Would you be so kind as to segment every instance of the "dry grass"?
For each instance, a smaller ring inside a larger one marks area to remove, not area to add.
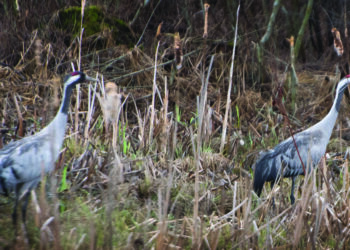
[[[290,135],[278,111],[273,109],[272,100],[278,83],[272,81],[255,86],[248,77],[256,66],[248,61],[246,50],[237,51],[237,63],[234,69],[232,51],[222,52],[219,47],[211,48],[206,44],[199,48],[196,39],[202,41],[202,31],[199,37],[175,37],[184,51],[178,70],[172,57],[176,50],[166,43],[171,34],[162,34],[160,40],[153,41],[153,55],[139,47],[131,48],[121,45],[92,53],[81,32],[79,40],[71,43],[61,54],[55,69],[71,70],[63,61],[78,61],[81,69],[102,79],[100,84],[79,87],[72,101],[64,148],[54,174],[46,179],[32,195],[28,213],[27,234],[21,226],[16,239],[10,218],[12,199],[1,197],[0,224],[10,226],[0,228],[0,248],[37,249],[176,249],[191,248],[195,249],[322,248],[347,248],[350,242],[349,212],[349,193],[350,181],[348,160],[342,156],[348,143],[343,140],[347,123],[346,115],[341,115],[330,147],[332,158],[319,164],[318,170],[305,177],[300,177],[297,182],[295,206],[290,205],[289,196],[291,181],[282,179],[271,191],[267,184],[260,198],[252,191],[252,165],[260,150],[269,148]],[[47,124],[54,117],[61,91],[56,71],[48,69],[50,44],[33,32],[20,62],[35,69],[36,74],[27,76],[22,66],[0,68],[1,129],[4,145],[20,136],[32,134]],[[299,81],[295,114],[287,104],[293,131],[305,128],[319,120],[327,113],[333,100],[333,91],[339,76],[331,72],[297,72]],[[272,79],[284,80],[285,73],[269,65]],[[206,24],[205,41],[209,41],[214,29],[211,25],[209,8],[209,20]],[[104,82],[116,81],[111,99],[105,89]],[[344,100],[342,113],[347,114],[349,109]],[[285,87],[285,100],[288,105],[289,89]],[[222,136],[223,127],[227,128],[226,136]],[[42,64],[44,55],[48,55],[46,62]],[[36,53],[29,54],[33,45]],[[275,210],[270,203],[275,199]],[[227,90],[229,81],[232,89]]]
[[[347,160],[339,165],[341,176],[331,168],[332,162],[322,162],[318,170],[298,182],[298,198],[295,206],[290,206],[289,197],[290,182],[285,180],[271,192],[267,186],[259,200],[251,189],[251,172],[240,154],[247,155],[261,142],[270,146],[281,137],[269,140],[262,120],[269,116],[271,126],[277,123],[277,114],[268,110],[268,104],[261,105],[261,97],[253,92],[246,94],[256,99],[240,96],[234,102],[240,110],[241,123],[245,123],[248,110],[258,110],[255,119],[251,120],[252,127],[245,128],[240,136],[236,137],[234,155],[231,159],[219,153],[220,134],[204,129],[214,122],[210,112],[205,112],[207,94],[205,80],[199,100],[199,114],[190,125],[169,111],[169,100],[166,76],[163,82],[158,82],[158,86],[164,86],[161,94],[162,104],[154,109],[153,125],[150,110],[141,111],[133,96],[122,107],[117,125],[113,125],[118,132],[118,136],[104,137],[105,123],[109,118],[94,101],[95,91],[103,91],[102,86],[81,87],[83,94],[78,124],[86,124],[75,134],[73,119],[69,127],[62,160],[58,164],[56,175],[49,191],[45,189],[45,184],[32,197],[30,213],[33,217],[28,220],[28,235],[21,234],[15,243],[17,247],[24,247],[28,244],[42,248],[114,248],[183,248],[191,246],[196,249],[295,247],[319,248],[328,247],[345,247],[349,243],[350,233],[348,218],[349,206],[348,200],[350,183]],[[32,111],[24,103],[26,92],[18,93],[18,107],[13,103],[16,99],[7,99],[4,113],[16,115],[11,109]],[[2,230],[1,245],[12,246],[12,229]],[[306,92],[316,88],[299,76]],[[282,126],[279,131],[283,138],[288,136],[287,129]],[[68,186],[60,191],[61,178],[65,178]],[[235,118],[231,124],[232,130],[240,129]],[[2,214],[9,214],[10,206],[2,207]],[[2,216],[1,222],[10,224],[9,216]],[[305,111],[301,106],[296,113],[296,118]],[[276,209],[271,206],[271,197],[276,199]],[[305,95],[301,94],[297,103],[302,103]],[[26,135],[30,132],[30,124],[26,124]],[[147,135],[153,126],[152,139]],[[11,116],[6,116],[7,120],[18,120]],[[66,175],[62,175],[64,165],[67,169]],[[315,100],[317,107],[324,102]],[[320,100],[328,98],[325,94]],[[12,129],[7,134],[13,134]]]

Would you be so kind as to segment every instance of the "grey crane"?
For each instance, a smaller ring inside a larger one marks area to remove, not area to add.
[[[26,216],[26,212],[30,191],[36,187],[40,181],[43,174],[47,174],[53,171],[55,162],[58,158],[64,139],[65,131],[71,94],[75,85],[87,81],[98,81],[88,76],[82,72],[75,71],[65,77],[64,82],[63,99],[57,114],[53,120],[44,128],[36,134],[24,138],[10,143],[0,150],[0,193],[8,196],[11,192],[15,192],[15,200],[12,218],[15,225],[17,220],[17,206],[20,199],[24,198],[21,209],[23,222],[25,222]]]
[[[348,75],[338,83],[334,102],[328,114],[319,122],[305,130],[294,135],[295,142],[298,148],[301,157],[299,158],[297,150],[291,137],[283,141],[272,149],[262,154],[257,161],[255,165],[253,188],[259,197],[265,182],[271,182],[271,190],[276,180],[282,176],[292,178],[292,183],[290,199],[292,204],[295,202],[294,191],[296,176],[304,174],[303,165],[301,164],[300,158],[301,158],[305,167],[309,164],[315,167],[319,162],[322,156],[324,156],[326,149],[328,143],[339,112],[340,104],[345,90],[350,83],[350,75]]]

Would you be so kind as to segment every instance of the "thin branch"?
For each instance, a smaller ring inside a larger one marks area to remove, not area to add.
[[[155,57],[154,70],[153,86],[152,97],[151,115],[149,137],[149,145],[151,145],[153,134],[153,130],[155,111],[155,95],[157,91],[156,77],[157,73],[157,61],[158,53],[160,42],[158,41]]]
[[[234,65],[235,53],[237,41],[238,28],[238,24],[239,16],[240,4],[237,9],[237,12],[236,17],[237,15],[236,21],[235,34],[233,50],[232,55],[232,59],[230,71],[229,86],[227,96],[226,108],[225,113],[224,121],[223,126],[223,130],[221,140],[220,149],[220,153],[222,153],[224,148],[226,137],[227,126],[228,120],[228,115],[230,107],[231,101],[230,95],[231,97],[232,83],[233,73]]]
[[[142,39],[146,29],[147,28],[149,23],[155,12],[155,11],[161,2],[163,0],[159,0],[157,4],[153,10],[151,15],[147,22],[143,31],[138,41],[135,46],[136,47],[138,47]]]
[[[300,155],[298,147],[295,140],[294,135],[292,131],[290,121],[288,117],[287,112],[282,102],[282,83],[278,88],[277,93],[278,91],[277,96],[274,100],[274,105],[278,108],[280,112],[284,117],[288,125],[289,131],[293,140],[293,142],[297,152],[299,158],[302,166],[303,167],[304,175],[306,175],[305,167]]]

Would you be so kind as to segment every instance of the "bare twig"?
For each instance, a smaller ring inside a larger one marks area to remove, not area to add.
[[[205,16],[204,27],[203,38],[207,38],[208,36],[208,12],[210,5],[207,3],[204,4],[205,12]]]
[[[17,64],[17,65],[21,65],[24,61],[24,59],[26,55],[30,50],[36,40],[37,34],[38,34],[38,30],[34,30],[32,33],[32,35],[31,42],[26,51],[22,54],[21,58]]]
[[[157,8],[161,2],[163,0],[159,0],[157,4],[153,9],[152,13],[146,24],[144,29],[138,41],[135,46],[137,47],[137,45],[138,47],[142,39],[147,27]]]
[[[88,110],[86,120],[87,120],[87,124],[85,128],[84,135],[84,137],[86,141],[87,142],[89,138],[89,133],[90,125],[92,117],[92,115],[94,111],[94,106],[96,95],[97,82],[96,84],[95,82],[93,89],[92,88],[90,84],[89,83],[88,94]],[[93,91],[93,94],[91,98],[91,95],[91,91]]]
[[[84,30],[83,25],[84,12],[86,0],[82,0],[81,3],[81,24],[80,29],[79,48],[78,69],[80,72],[81,68],[81,54],[82,42],[83,34]],[[76,87],[77,96],[76,100],[75,115],[75,132],[77,133],[79,128],[79,118],[80,96],[80,84],[77,84]],[[77,138],[78,134],[76,134],[76,140]]]
[[[153,132],[154,121],[155,111],[155,96],[157,88],[156,80],[157,70],[157,62],[158,52],[160,43],[158,40],[157,47],[155,57],[155,63],[154,72],[153,85],[152,98],[151,115],[150,122],[149,139],[149,144],[150,146],[152,142]]]
[[[23,137],[24,135],[24,129],[23,118],[18,102],[15,94],[13,94],[13,98],[16,108],[18,115],[18,125],[17,134],[19,137]]]
[[[297,145],[295,140],[293,130],[292,132],[290,121],[288,117],[287,112],[282,102],[282,87],[281,84],[278,88],[277,92],[278,92],[276,97],[274,99],[273,103],[279,110],[285,119],[287,123],[290,134],[293,140],[294,145],[296,149],[299,159],[303,168],[304,175],[306,175],[305,166],[303,161],[302,161],[300,153]]]
[[[220,149],[220,153],[222,153],[225,145],[226,135],[227,125],[228,121],[228,117],[231,101],[231,97],[230,99],[231,94],[232,84],[233,75],[234,63],[236,46],[237,42],[238,24],[239,13],[240,5],[239,5],[237,9],[237,13],[236,15],[237,17],[236,22],[235,33],[234,44],[233,48],[231,66],[230,71],[229,86],[227,96],[226,108],[225,113],[224,121],[223,126],[223,130],[221,140]]]

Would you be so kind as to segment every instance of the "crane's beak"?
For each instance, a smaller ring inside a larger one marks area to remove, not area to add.
[[[85,79],[86,81],[90,81],[99,82],[99,80],[88,76],[86,75],[85,74]]]

